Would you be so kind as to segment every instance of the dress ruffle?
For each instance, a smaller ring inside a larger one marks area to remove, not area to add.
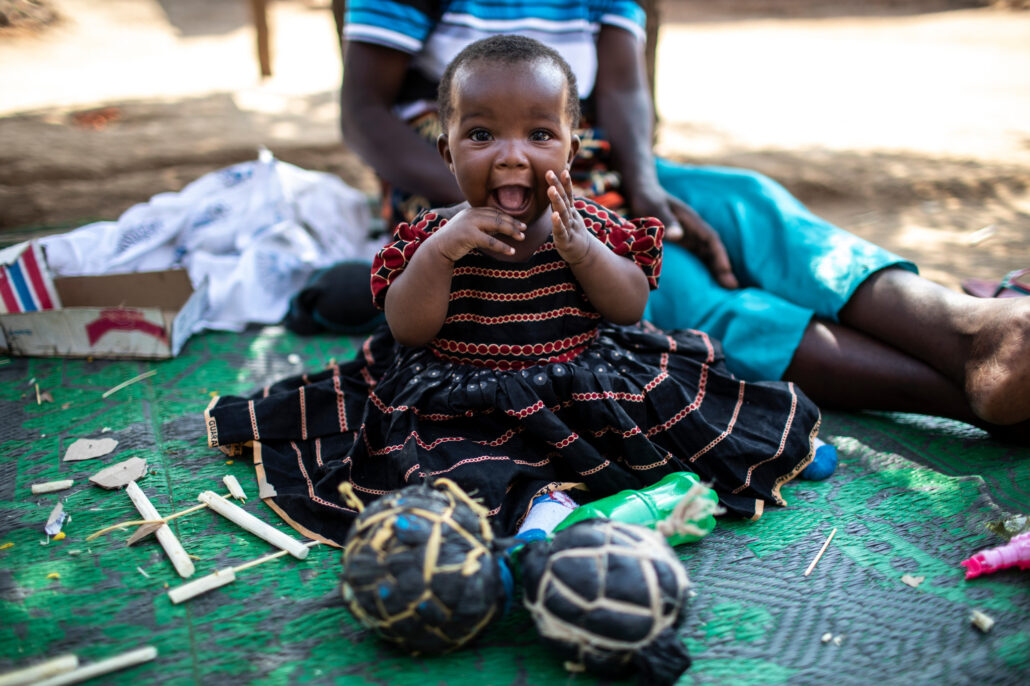
[[[628,220],[595,202],[581,198],[575,198],[574,207],[584,220],[588,230],[595,234],[601,242],[618,255],[631,258],[641,269],[647,278],[651,290],[657,289],[661,269],[662,239],[664,228],[661,222],[654,218],[647,218]],[[371,283],[374,303],[382,310],[386,292],[389,286],[404,270],[417,249],[428,237],[445,226],[449,220],[432,211],[425,211],[412,223],[402,223],[396,228],[393,241],[382,248],[373,260]]]

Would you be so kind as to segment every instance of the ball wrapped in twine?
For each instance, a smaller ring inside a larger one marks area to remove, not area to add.
[[[520,557],[525,594],[524,602],[533,617],[543,640],[566,657],[569,670],[585,670],[612,677],[637,672],[642,684],[672,684],[690,666],[690,658],[676,631],[685,614],[689,580],[681,562],[661,535],[646,527],[611,520],[593,519],[580,522],[557,533],[551,540],[529,544]]]
[[[493,536],[484,508],[470,498],[452,481],[442,478],[433,485],[416,485],[385,495],[361,511],[348,534],[342,555],[343,567],[342,592],[349,610],[361,623],[412,655],[444,653],[459,648],[475,638],[494,620],[503,614],[512,583],[506,567],[492,550]]]

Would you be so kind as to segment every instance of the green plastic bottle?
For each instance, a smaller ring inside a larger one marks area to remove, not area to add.
[[[594,518],[613,519],[620,522],[637,524],[659,530],[673,546],[700,540],[715,527],[715,515],[722,511],[715,492],[701,483],[697,475],[691,472],[682,471],[668,474],[656,483],[641,490],[626,490],[577,507],[554,530],[559,531],[581,521]]]

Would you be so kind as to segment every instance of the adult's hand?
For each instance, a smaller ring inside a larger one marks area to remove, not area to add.
[[[659,188],[656,192],[647,194],[639,193],[632,199],[631,209],[634,216],[652,216],[661,220],[665,226],[665,239],[681,245],[699,258],[719,284],[725,288],[734,289],[739,288],[739,282],[734,274],[725,248],[720,238],[713,228],[692,208],[681,200]]]
[[[732,272],[725,248],[715,231],[691,208],[662,189],[657,179],[652,148],[653,137],[652,124],[654,119],[644,66],[643,45],[632,33],[619,27],[603,25],[597,45],[598,67],[596,98],[598,125],[609,135],[616,169],[622,175],[623,189],[629,200],[633,217],[653,216],[665,223],[667,239],[682,244],[702,260],[718,283],[727,288],[736,288],[740,285]]]

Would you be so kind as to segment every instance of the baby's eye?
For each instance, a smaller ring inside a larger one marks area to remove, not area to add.
[[[530,135],[530,141],[548,141],[553,138],[552,134],[548,131],[544,130],[535,130]]]
[[[469,134],[469,138],[474,141],[479,142],[483,142],[491,140],[492,137],[488,130],[482,129],[473,129]]]

